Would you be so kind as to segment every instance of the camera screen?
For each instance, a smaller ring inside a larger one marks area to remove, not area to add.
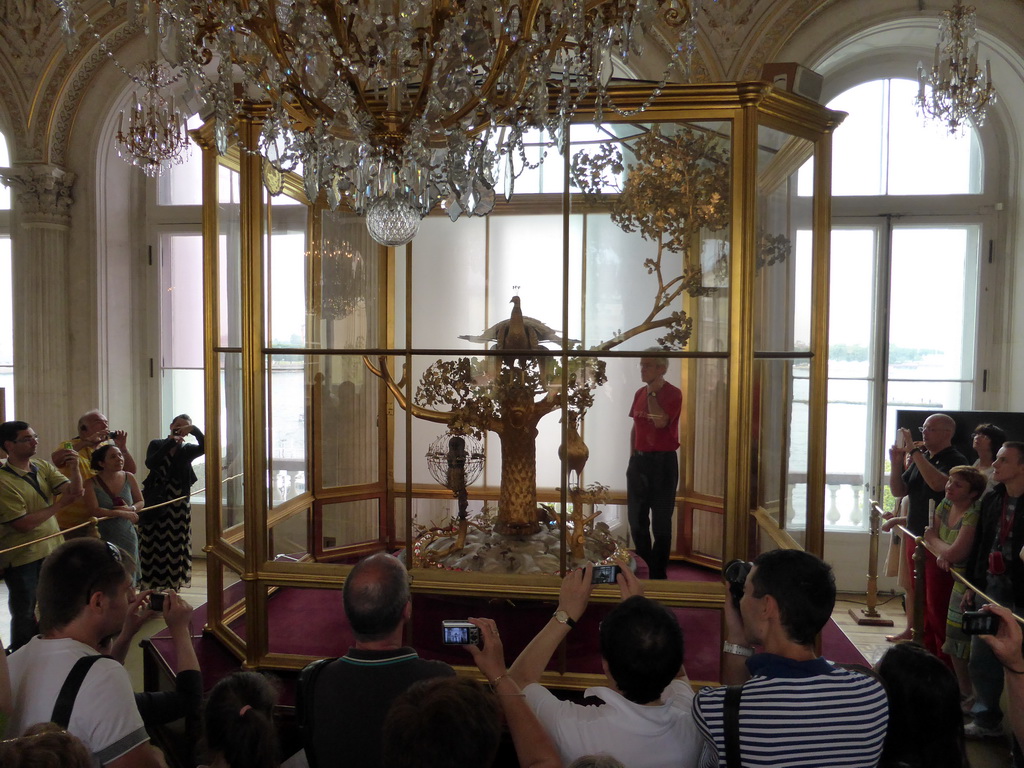
[[[998,629],[998,616],[987,612],[975,611],[977,612],[965,612],[963,615],[962,624],[963,632],[970,635],[995,634]]]
[[[617,575],[619,571],[619,567],[614,565],[598,565],[593,568],[592,584],[615,584]]]
[[[444,639],[446,643],[455,644],[469,644],[469,629],[465,627],[444,627]]]

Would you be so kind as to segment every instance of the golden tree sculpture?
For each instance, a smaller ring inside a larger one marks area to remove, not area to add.
[[[539,421],[551,412],[567,408],[573,432],[593,403],[593,391],[606,381],[604,362],[592,357],[569,359],[568,387],[562,388],[562,369],[537,341],[553,341],[542,323],[522,316],[517,296],[511,319],[490,329],[492,337],[465,337],[481,341],[494,341],[501,354],[484,359],[468,358],[433,363],[424,373],[411,403],[405,392],[405,374],[396,382],[381,356],[377,365],[364,357],[367,368],[383,379],[399,405],[417,418],[446,424],[453,434],[497,433],[501,447],[501,482],[496,529],[501,534],[520,535],[533,533],[540,529],[536,499],[536,440]],[[656,253],[642,264],[658,283],[651,309],[641,322],[590,348],[592,352],[609,350],[649,330],[664,330],[656,342],[666,350],[684,350],[692,333],[692,319],[681,309],[672,309],[684,291],[691,296],[708,296],[717,289],[705,286],[699,258],[700,234],[725,229],[730,221],[728,148],[719,137],[684,129],[666,137],[656,127],[635,140],[631,148],[636,160],[628,169],[624,186],[609,193],[605,177],[624,173],[622,152],[614,143],[601,144],[596,155],[576,154],[570,163],[573,182],[594,203],[610,203],[612,220],[626,232],[636,232],[656,245]],[[589,521],[582,514],[582,503],[573,522],[576,536]],[[502,338],[516,338],[515,349],[500,346]],[[582,456],[584,446],[569,446],[568,455]],[[576,469],[578,493],[580,467]]]

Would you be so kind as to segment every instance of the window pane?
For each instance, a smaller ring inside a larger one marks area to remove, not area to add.
[[[10,167],[10,157],[7,144],[6,139],[2,133],[0,133],[0,167]],[[11,206],[10,188],[0,182],[0,210],[9,210]]]
[[[918,84],[909,80],[891,80],[888,139],[889,145],[888,193],[894,195],[931,195],[981,193],[981,152],[975,129],[969,125],[962,134],[950,135],[944,123],[933,121],[925,122],[917,112],[914,102]]]
[[[202,153],[190,137],[184,162],[179,165],[173,165],[157,178],[157,205],[202,205]],[[187,128],[192,129],[200,127],[202,122],[198,115],[194,115],[187,121]]]
[[[870,371],[872,323],[865,320],[872,317],[874,298],[874,261],[876,257],[875,229],[834,229],[831,238],[829,333],[829,377],[866,377]]]
[[[983,158],[977,133],[972,126],[965,127],[963,134],[950,135],[943,124],[924,120],[917,112],[915,100],[918,84],[904,78],[864,83],[848,90],[831,101],[828,107],[849,113],[835,133],[833,161],[833,195],[912,195],[976,194],[982,192]],[[800,195],[810,195],[810,163],[801,172]]]
[[[180,235],[176,234],[163,234],[160,241],[161,275],[161,336],[163,365],[168,368],[186,368],[203,369],[203,243],[201,234]]]
[[[11,241],[9,237],[0,236],[0,385],[4,390],[5,417],[9,420],[14,418],[13,320],[12,303],[12,284]]]
[[[834,136],[832,180],[832,195],[873,195],[884,194],[884,177],[886,144],[884,134],[886,129],[884,109],[885,97],[885,81],[874,81],[859,85],[843,93],[828,104],[829,108],[847,112],[848,116],[836,130]]]
[[[918,228],[901,227],[894,229],[891,282],[889,372],[890,379],[936,380],[972,378],[974,365],[975,307],[976,282],[968,265],[977,259],[968,257],[969,252],[977,253],[977,227]]]

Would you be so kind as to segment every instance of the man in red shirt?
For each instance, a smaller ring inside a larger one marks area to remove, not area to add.
[[[628,520],[636,554],[648,564],[651,579],[665,579],[672,541],[672,521],[678,477],[678,424],[682,403],[682,391],[664,380],[668,364],[664,358],[643,357],[640,362],[641,378],[644,384],[635,394],[629,413],[634,422],[630,440],[631,453],[627,473]],[[650,538],[653,526],[653,546]]]

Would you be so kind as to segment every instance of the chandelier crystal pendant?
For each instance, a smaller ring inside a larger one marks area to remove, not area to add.
[[[992,84],[990,62],[986,60],[984,73],[978,66],[978,43],[974,38],[976,34],[976,10],[974,5],[964,6],[960,0],[955,0],[954,6],[943,13],[932,66],[927,70],[922,63],[918,64],[919,87],[916,102],[920,114],[944,122],[951,134],[958,133],[969,120],[979,126],[984,123],[988,107],[996,102],[997,96]]]
[[[216,148],[223,153],[231,142],[236,118],[255,101],[267,104],[259,145],[242,149],[261,153],[277,170],[301,172],[310,202],[323,198],[333,210],[344,203],[360,216],[374,212],[372,234],[377,241],[400,245],[413,237],[419,220],[441,202],[450,217],[486,215],[494,206],[497,191],[510,199],[516,178],[529,164],[526,141],[536,144],[538,131],[549,147],[564,151],[571,117],[585,98],[596,104],[598,121],[606,108],[615,109],[607,85],[616,61],[624,65],[643,53],[644,39],[657,27],[670,44],[670,60],[660,84],[652,92],[650,104],[674,72],[688,78],[699,0],[204,0],[111,0],[112,5],[128,2],[129,17],[158,14],[162,55],[213,117]],[[58,0],[69,36],[88,19],[81,6],[87,0]]]

